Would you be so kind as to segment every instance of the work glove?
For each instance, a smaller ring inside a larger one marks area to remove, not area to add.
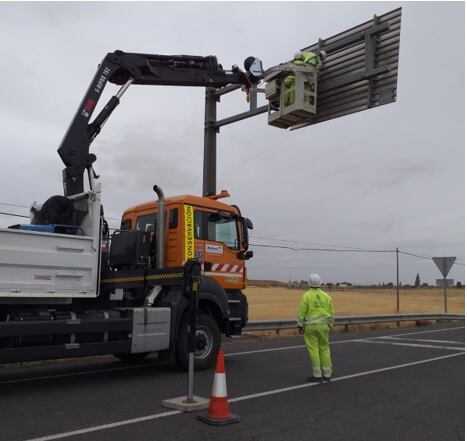
[[[302,327],[298,327],[299,333],[301,335],[305,334],[304,333],[304,328]]]

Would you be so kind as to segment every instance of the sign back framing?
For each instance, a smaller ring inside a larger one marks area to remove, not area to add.
[[[401,20],[402,9],[398,8],[381,16],[376,16],[371,20],[334,36],[302,49],[302,51],[309,51],[318,52],[322,50],[326,51],[327,55],[323,68],[318,79],[317,115],[310,118],[310,120],[292,127],[296,129],[386,104],[396,102]]]

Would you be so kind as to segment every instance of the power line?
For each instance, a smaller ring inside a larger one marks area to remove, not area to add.
[[[423,259],[432,260],[432,258],[427,256],[424,256],[413,253],[401,251],[399,249],[399,253],[402,254],[411,256]]]
[[[405,252],[399,250],[399,253],[415,257],[432,261],[433,260],[432,257],[425,256],[416,254],[415,253]],[[454,262],[454,265],[463,266],[465,266],[465,263],[459,262]],[[460,260],[462,260],[461,258]]]
[[[5,212],[0,212],[1,215],[6,215],[15,217],[30,218],[30,216],[25,215],[21,215],[13,213]]]
[[[29,209],[31,207],[27,206],[14,204],[8,203],[0,202],[0,205],[13,206],[11,207],[25,208]]]
[[[351,252],[374,253],[394,253],[396,250],[381,250],[359,249],[348,249],[326,248],[295,248],[287,246],[276,245],[264,244],[253,244],[253,243],[249,246],[267,248],[287,249],[293,251],[315,251],[338,252]]]
[[[286,246],[266,244],[250,244],[250,246],[255,247],[264,248],[285,249],[297,252],[306,251],[329,252],[350,252],[373,253],[393,253],[397,250],[370,249],[366,249],[358,247],[352,247],[341,245],[334,245],[314,242],[291,240],[270,238],[262,236],[250,236],[262,240],[269,240],[279,242],[319,245],[329,247],[327,248],[297,248]],[[432,261],[431,257],[405,251],[398,250],[400,254],[402,254],[418,258]],[[30,216],[7,212],[0,211],[0,215],[4,215],[25,218],[30,218]],[[29,207],[21,205],[5,203],[0,203],[0,204],[22,208],[29,208]],[[465,266],[465,263],[459,262],[455,262],[454,265]],[[108,219],[120,221],[120,219],[109,217],[105,217]]]
[[[329,248],[295,248],[287,246],[276,245],[266,244],[255,244],[251,243],[250,246],[255,247],[266,248],[285,249],[297,252],[304,251],[332,252],[350,252],[373,253],[395,253],[397,250],[384,250],[355,248],[349,249],[350,247],[345,249]],[[408,252],[406,252],[399,250],[399,253],[402,254],[407,255],[418,258],[432,261],[432,258],[430,257]],[[465,263],[455,262],[455,265],[465,266]],[[304,242],[293,241],[289,242],[303,243]]]
[[[30,218],[30,216],[26,215],[21,215],[16,213],[6,212],[0,211],[1,216],[2,215],[5,215],[17,217]],[[2,205],[7,205],[16,207],[21,208],[30,208],[25,206],[20,205],[10,204],[4,203],[0,203]],[[112,219],[110,220],[120,221],[120,219],[109,217],[105,216],[106,219]]]
[[[359,247],[353,247],[342,245],[327,244],[315,242],[305,241],[289,240],[283,239],[279,239],[261,236],[255,236],[251,235],[250,237],[264,240],[269,240],[281,242],[292,243],[299,243],[315,245],[330,247],[345,248],[357,250],[365,250]]]

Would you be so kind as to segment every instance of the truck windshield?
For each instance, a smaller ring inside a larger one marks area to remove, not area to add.
[[[207,240],[211,241],[222,242],[227,246],[232,249],[238,249],[239,244],[237,228],[237,223],[235,218],[223,217],[217,214],[213,214],[208,216],[208,223],[207,221],[208,229]]]

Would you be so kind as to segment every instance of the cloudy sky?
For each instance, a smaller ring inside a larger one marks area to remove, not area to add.
[[[464,260],[464,2],[401,2],[148,3],[50,3],[0,3],[0,67],[2,82],[0,89],[0,141],[2,160],[0,211],[24,214],[28,210],[4,204],[26,205],[62,193],[61,171],[63,167],[56,150],[102,57],[115,49],[139,53],[216,55],[225,68],[242,63],[249,54],[260,57],[267,68],[291,58],[297,50],[398,7],[403,6],[398,91],[397,103],[292,132],[267,126],[265,114],[222,129],[218,139],[218,188],[230,190],[231,198],[255,224],[252,243],[306,247],[313,243],[376,249],[399,249],[425,256],[455,256]],[[152,185],[158,183],[168,195],[202,192],[204,90],[200,88],[131,87],[91,149],[98,157],[96,169],[102,176],[103,200],[107,216],[118,219],[126,207],[153,198]],[[350,281],[357,284],[395,281],[395,254],[381,254],[316,252],[254,247],[255,257],[249,261],[249,277],[288,280],[305,278],[309,272],[319,272],[325,281]],[[400,258],[402,283],[412,283],[419,272],[423,281],[431,283],[441,275],[431,261],[404,255]],[[223,98],[218,113],[221,118],[247,109],[244,97],[240,94]],[[449,277],[464,281],[464,266],[454,266]],[[16,223],[21,219],[0,215],[0,226]],[[109,96],[117,90],[111,84],[105,89]]]

